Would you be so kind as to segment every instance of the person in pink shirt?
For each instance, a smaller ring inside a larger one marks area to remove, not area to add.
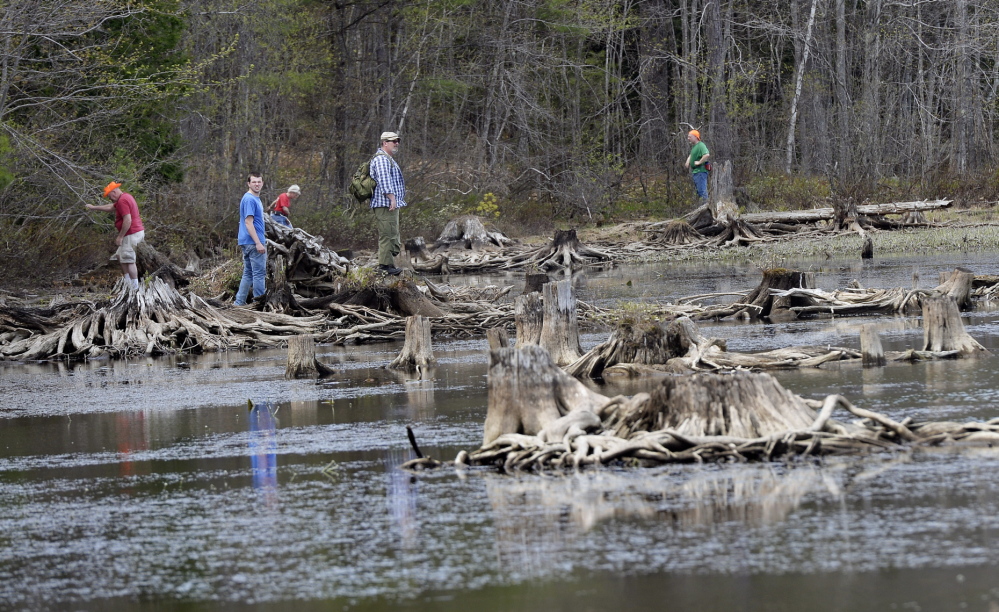
[[[103,205],[86,205],[87,210],[97,210],[105,212],[115,211],[115,226],[118,231],[115,241],[118,248],[115,255],[110,259],[119,261],[126,283],[137,289],[139,285],[135,248],[144,238],[144,229],[135,199],[129,194],[121,190],[121,184],[112,181],[103,189],[103,197],[110,199],[111,203]]]

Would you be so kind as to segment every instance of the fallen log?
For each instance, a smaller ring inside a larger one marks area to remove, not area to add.
[[[773,223],[798,224],[831,221],[835,218],[836,210],[831,207],[797,211],[779,211],[755,213],[746,213],[741,215],[742,219],[752,224]],[[870,216],[879,216],[944,209],[952,206],[953,200],[932,200],[928,201],[903,202],[867,205],[856,205],[856,211],[859,215]]]

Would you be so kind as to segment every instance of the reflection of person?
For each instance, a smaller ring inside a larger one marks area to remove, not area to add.
[[[286,193],[280,194],[268,207],[267,212],[271,213],[271,220],[288,227],[293,227],[289,219],[290,205],[291,201],[297,198],[301,193],[300,188],[297,184],[293,184],[288,188]]]
[[[240,203],[240,222],[238,230],[238,244],[242,252],[244,267],[242,279],[234,303],[238,306],[245,305],[251,286],[253,290],[253,297],[257,298],[265,294],[266,263],[267,259],[265,243],[264,212],[259,195],[264,181],[259,173],[250,173],[247,180],[248,190],[244,195]]]
[[[708,160],[710,156],[708,149],[704,143],[700,140],[700,132],[697,130],[691,130],[687,136],[688,143],[692,145],[690,153],[683,167],[691,170],[693,182],[698,196],[703,203],[707,200],[708,196],[707,186],[708,180],[708,170],[705,164]]]
[[[276,501],[277,481],[277,451],[276,436],[277,422],[267,403],[263,403],[252,408],[249,414],[249,427],[250,433],[248,445],[250,454],[253,483],[254,488],[262,491],[269,505]]]
[[[406,206],[404,178],[400,168],[393,158],[400,146],[400,136],[393,132],[383,132],[380,138],[381,146],[370,162],[369,171],[376,184],[370,206],[375,215],[379,236],[378,260],[380,272],[391,275],[399,275],[402,270],[394,266],[394,257],[400,253],[401,245],[399,226],[399,208]]]
[[[120,265],[126,282],[134,288],[139,287],[135,248],[144,238],[144,229],[135,199],[129,194],[121,190],[121,183],[111,182],[103,189],[103,197],[110,199],[111,203],[104,205],[86,205],[87,209],[108,212],[115,211],[115,226],[118,231],[115,241],[118,248],[115,255],[111,259],[116,259]]]

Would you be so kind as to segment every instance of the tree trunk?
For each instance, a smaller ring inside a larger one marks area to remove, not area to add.
[[[541,294],[534,292],[521,295],[516,298],[514,312],[516,331],[516,348],[522,348],[529,345],[538,345],[540,341],[544,317],[544,312]]]
[[[958,267],[949,276],[946,280],[942,280],[941,284],[934,290],[954,299],[959,309],[969,309],[972,305],[971,297],[974,279],[974,275],[972,271],[965,268]]]
[[[431,325],[430,320],[422,316],[416,315],[407,318],[406,327],[405,343],[398,357],[385,367],[392,369],[400,369],[421,374],[431,367],[436,366],[436,360],[433,353],[431,334]]]
[[[509,348],[509,338],[506,329],[502,327],[495,327],[487,330],[486,333],[490,351],[494,351],[501,348]]]
[[[956,301],[953,297],[944,295],[940,296],[929,296],[923,300],[923,321],[924,337],[923,350],[936,352],[943,351],[958,351],[961,355],[966,356],[982,352],[987,352],[985,348],[970,336],[965,330]]]
[[[291,336],[288,341],[287,363],[285,375],[285,379],[312,378],[323,377],[332,374],[334,370],[319,362],[315,354],[315,341],[312,335]]]
[[[651,322],[646,324],[622,325],[616,329],[608,340],[595,347],[566,368],[567,373],[578,378],[598,378],[602,376],[605,369],[619,364],[664,365],[672,358],[686,354],[686,347],[681,348],[678,341],[680,337],[675,333],[669,334],[664,324]]]
[[[566,280],[548,283],[543,286],[543,306],[544,314],[539,345],[550,354],[553,361],[560,366],[568,365],[580,358],[582,352],[579,339],[576,301],[570,278]]]
[[[483,447],[503,434],[516,433],[536,436],[546,427],[571,411],[586,410],[594,413],[607,402],[607,398],[588,389],[581,383],[558,368],[544,349],[536,346],[527,346],[521,349],[513,348],[503,348],[491,352],[488,380],[488,406],[484,429]]]

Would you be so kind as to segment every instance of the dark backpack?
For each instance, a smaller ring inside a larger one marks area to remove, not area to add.
[[[358,202],[363,204],[372,198],[377,182],[370,176],[370,164],[372,158],[361,164],[355,172],[352,178],[348,189],[350,193]],[[379,151],[376,155],[385,154]]]

